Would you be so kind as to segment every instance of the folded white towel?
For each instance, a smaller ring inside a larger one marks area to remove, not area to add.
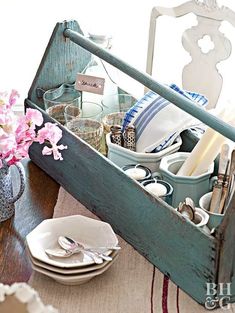
[[[134,125],[136,133],[136,152],[159,152],[172,144],[182,131],[196,125],[202,123],[196,119],[153,91],[149,91],[126,113],[123,124],[123,131],[127,125]],[[201,106],[205,106],[208,102],[206,98],[200,94],[184,91],[174,84],[168,86]]]

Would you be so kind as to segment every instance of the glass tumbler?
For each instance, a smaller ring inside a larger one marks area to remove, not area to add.
[[[117,125],[122,126],[125,115],[125,112],[116,112],[108,114],[103,117],[102,122],[104,126],[104,130],[106,134],[109,133],[112,126]]]
[[[45,92],[43,96],[44,103],[47,114],[56,120],[63,125],[66,123],[64,115],[64,112],[67,105],[71,104],[76,107],[80,109],[81,101],[81,93],[74,88],[74,85],[64,84],[62,84],[59,88],[51,89]]]
[[[103,131],[103,125],[99,121],[87,118],[82,118],[78,117],[73,119],[66,124],[66,127],[77,136],[79,137],[88,143],[94,148],[99,151],[101,148],[101,142]]]
[[[103,114],[104,116],[111,113],[118,112],[127,112],[137,101],[137,99],[131,95],[127,94],[111,94],[103,97],[101,103],[103,107]]]
[[[81,109],[77,106],[73,104],[70,104],[66,106],[64,110],[64,114],[65,122],[67,123],[74,119],[79,117],[81,113]]]
[[[103,108],[101,104],[89,101],[82,101],[81,106],[81,111],[79,116],[80,118],[91,119],[98,121],[101,121],[103,114]]]

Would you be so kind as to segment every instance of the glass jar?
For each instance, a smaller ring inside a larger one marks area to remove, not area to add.
[[[99,95],[91,93],[85,92],[82,93],[83,100],[87,101],[91,101],[101,103],[102,99],[105,95],[118,94],[118,87],[115,81],[115,75],[117,75],[117,69],[109,64],[98,57],[93,54],[90,61],[82,73],[87,75],[101,77],[105,79],[104,90],[104,95]],[[87,37],[98,45],[105,49],[110,50],[112,45],[111,43],[112,37],[105,35],[88,34],[90,35]]]

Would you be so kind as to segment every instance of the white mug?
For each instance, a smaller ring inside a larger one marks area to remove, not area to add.
[[[212,192],[210,192],[205,194],[200,198],[199,203],[200,208],[202,209],[209,214],[209,218],[208,227],[211,229],[215,228],[220,225],[224,216],[224,214],[219,214],[210,212],[209,210],[212,194]]]

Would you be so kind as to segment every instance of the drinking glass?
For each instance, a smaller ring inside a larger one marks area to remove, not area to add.
[[[74,119],[79,117],[81,113],[81,109],[77,106],[73,104],[70,104],[66,106],[64,110],[64,114],[65,122],[67,123]]]
[[[103,117],[102,122],[104,126],[104,130],[106,134],[110,132],[110,128],[115,125],[123,126],[122,125],[125,116],[125,112],[116,112],[108,114]]]
[[[104,116],[111,113],[116,112],[126,112],[138,101],[132,95],[126,94],[110,94],[112,95],[108,95],[104,96],[101,102],[101,103],[103,107]]]
[[[87,118],[84,118],[78,117],[71,120],[67,123],[66,122],[66,127],[77,136],[79,137],[88,143],[94,148],[99,151],[101,147],[101,142],[103,131],[103,125],[99,121]]]
[[[55,119],[60,123],[63,125],[66,123],[64,115],[64,112],[67,105],[72,104],[72,105],[77,107],[78,109],[81,105],[81,93],[75,89],[73,85],[66,84],[62,84],[59,88],[51,89],[45,92],[43,96],[44,103],[46,111],[48,115]]]
[[[79,115],[80,118],[91,119],[98,121],[102,121],[101,120],[103,113],[103,108],[101,104],[95,102],[87,101],[82,101],[81,106],[81,111]]]

